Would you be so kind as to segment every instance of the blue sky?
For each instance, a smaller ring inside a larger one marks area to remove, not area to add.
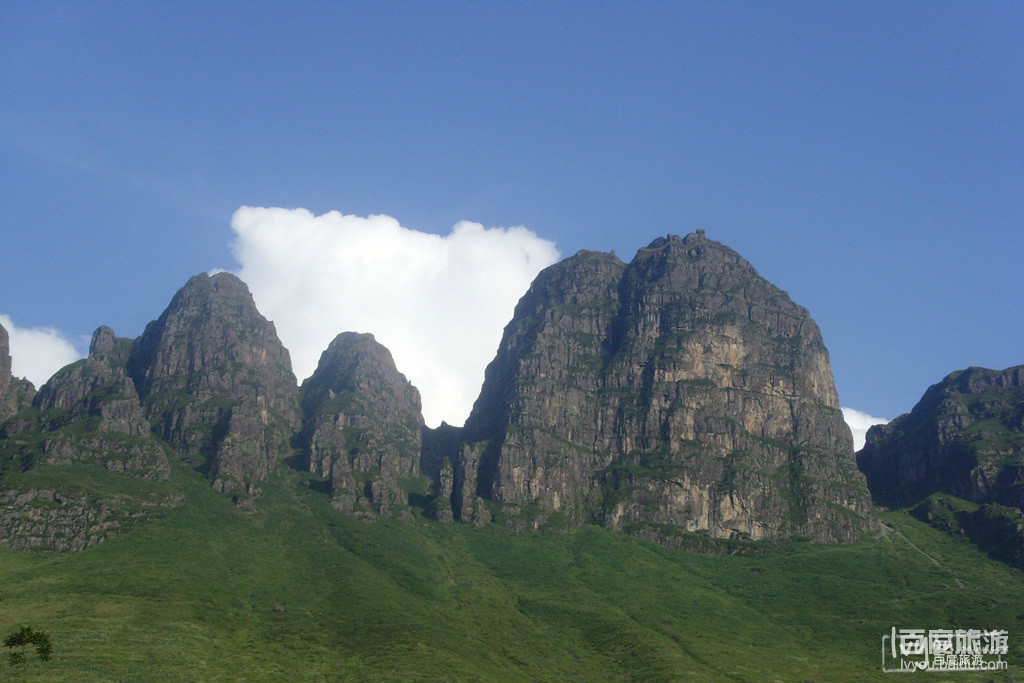
[[[625,260],[659,235],[705,229],[709,237],[731,246],[809,311],[824,331],[842,404],[887,418],[910,409],[928,385],[969,364],[1000,368],[1024,362],[1024,11],[1022,3],[468,2],[281,3],[7,2],[0,5],[0,273],[0,312],[21,328],[52,327],[79,345],[100,323],[136,337],[190,275],[216,268],[244,271],[231,218],[242,205],[394,217],[408,231],[446,235],[462,220],[493,227],[524,226],[566,256],[579,249],[614,250]]]

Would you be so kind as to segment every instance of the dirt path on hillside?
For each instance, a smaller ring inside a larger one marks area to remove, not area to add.
[[[942,564],[936,559],[912,542],[901,532],[885,524],[881,524],[881,528],[876,538],[880,539],[885,538],[891,533],[899,537],[911,547],[929,560],[936,566],[950,574],[959,588],[964,588],[964,584],[954,573],[950,568]]]

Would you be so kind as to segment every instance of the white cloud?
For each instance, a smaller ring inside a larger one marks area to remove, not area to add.
[[[885,418],[874,417],[866,413],[850,408],[841,408],[844,419],[850,428],[853,435],[854,443],[854,450],[858,451],[864,446],[867,431],[872,425],[881,424],[885,424],[890,421]]]
[[[510,321],[515,305],[539,271],[557,260],[555,245],[522,227],[488,229],[477,223],[459,222],[446,237],[403,228],[394,218],[383,215],[361,217],[332,212],[317,216],[304,209],[242,207],[233,215],[232,226],[236,234],[233,251],[242,268],[236,273],[249,285],[259,310],[275,323],[279,335],[291,354],[296,375],[300,380],[313,373],[323,350],[342,331],[370,332],[392,352],[397,366],[421,392],[425,422],[433,427],[444,420],[458,426],[465,420],[479,391],[486,365],[495,355],[503,327]]]
[[[56,371],[84,356],[63,333],[53,328],[22,328],[15,325],[9,316],[0,314],[0,323],[9,332],[10,353],[12,360],[12,374],[16,377],[23,377],[28,379],[39,389]]]

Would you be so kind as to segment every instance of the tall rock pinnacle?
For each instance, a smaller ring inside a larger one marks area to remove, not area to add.
[[[35,393],[35,389],[29,381],[25,379],[14,378],[12,374],[12,359],[10,353],[8,331],[0,324],[0,424],[11,417],[22,408],[28,406],[31,402]]]

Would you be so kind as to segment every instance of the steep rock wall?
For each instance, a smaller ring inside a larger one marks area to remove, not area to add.
[[[842,418],[827,355],[819,330],[806,311],[765,280],[740,255],[700,233],[657,239],[626,265],[612,255],[584,251],[542,272],[518,305],[465,429],[467,441],[482,450],[476,492],[498,503],[513,526],[574,525],[589,521],[667,542],[686,531],[755,539],[804,536],[823,541],[854,539],[872,524],[865,480],[855,467],[851,435]]]

